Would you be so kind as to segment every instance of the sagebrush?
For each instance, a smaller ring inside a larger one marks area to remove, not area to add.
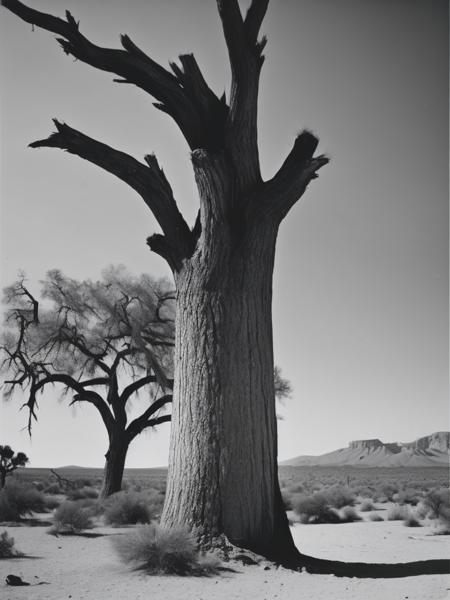
[[[198,552],[194,538],[189,532],[181,528],[165,528],[153,523],[138,527],[130,533],[114,536],[112,542],[115,549],[122,561],[136,568],[144,570],[150,574],[199,575],[211,575],[218,572],[221,562],[213,555],[207,555]]]

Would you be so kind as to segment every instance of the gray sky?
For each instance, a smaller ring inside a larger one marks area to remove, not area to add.
[[[294,394],[280,411],[285,418],[279,424],[279,455],[281,460],[299,454],[318,454],[344,446],[352,439],[378,437],[386,441],[407,441],[449,427],[448,378],[448,9],[446,0],[272,0],[262,29],[269,37],[261,81],[259,123],[261,159],[264,177],[269,178],[285,158],[296,133],[305,126],[320,136],[320,150],[332,158],[280,229],[274,278],[274,332],[276,361],[293,384]],[[46,137],[53,129],[53,117],[138,158],[154,150],[170,181],[182,212],[192,222],[197,205],[188,148],[172,120],[152,107],[152,99],[135,87],[111,83],[113,77],[67,57],[48,33],[32,29],[2,8],[0,15],[1,122],[2,286],[14,280],[19,269],[25,270],[34,289],[47,270],[55,267],[76,278],[96,278],[106,265],[122,263],[135,273],[169,274],[163,261],[149,252],[144,240],[157,226],[141,199],[123,183],[86,162],[57,150],[25,148],[29,142]],[[66,5],[80,21],[81,31],[97,43],[117,47],[120,33],[128,33],[136,43],[165,66],[183,52],[193,52],[215,91],[229,90],[229,68],[219,21],[213,0],[109,0],[72,0],[62,5],[54,0],[35,0],[28,5],[62,16]],[[56,392],[43,395],[31,445],[23,428],[27,415],[17,410],[21,400],[1,406],[0,440],[28,453],[34,466],[73,464],[102,466],[107,439],[97,414],[88,408],[67,409],[68,399],[56,401]],[[131,448],[127,466],[155,466],[167,463],[168,424],[158,432],[145,433]]]

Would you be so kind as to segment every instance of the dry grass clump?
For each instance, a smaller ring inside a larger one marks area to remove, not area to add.
[[[297,495],[292,500],[292,507],[295,513],[300,517],[300,521],[305,524],[332,523],[339,523],[341,520],[337,511],[330,506],[328,498],[322,493],[316,493],[310,496],[304,495]]]
[[[0,521],[18,521],[25,516],[35,512],[43,512],[47,509],[45,497],[43,493],[37,490],[34,486],[25,484],[18,481],[11,480],[0,492]]]
[[[351,489],[347,487],[338,485],[334,485],[326,489],[321,492],[327,499],[330,506],[339,509],[348,506],[353,506],[356,500],[355,495]]]
[[[107,524],[121,525],[142,523],[140,524],[149,523],[155,515],[151,509],[151,504],[145,494],[132,492],[121,491],[112,495],[104,501],[104,519]]]
[[[369,512],[374,510],[375,506],[372,499],[370,498],[364,498],[361,503],[360,510],[362,512]]]
[[[425,495],[422,501],[423,505],[427,510],[430,518],[439,518],[442,512],[446,509],[450,509],[450,493],[449,489],[445,488],[439,488],[441,489],[436,489],[429,492]]]
[[[384,521],[383,517],[377,513],[373,512],[375,513],[371,513],[368,517],[370,521],[375,522],[379,522]]]
[[[221,563],[215,556],[202,554],[197,551],[195,540],[191,534],[182,528],[165,528],[153,523],[148,525],[143,525],[129,533],[112,537],[112,542],[115,549],[122,561],[138,569],[142,569],[151,574],[200,575],[211,575],[217,573]]]
[[[354,507],[350,506],[346,506],[341,509],[339,515],[342,523],[349,523],[353,522],[360,521],[362,520],[354,508]]]
[[[0,535],[0,559],[13,558],[24,556],[21,552],[15,549],[15,542],[13,537],[9,536],[5,529]]]
[[[410,514],[403,520],[403,524],[408,527],[420,527],[422,526],[420,522],[416,516],[412,514]]]
[[[93,527],[92,521],[85,508],[84,508],[76,501],[65,501],[55,510],[53,518],[53,525],[49,533],[78,533],[85,529],[89,529]]]
[[[408,507],[396,504],[390,508],[387,513],[387,520],[391,521],[398,520],[406,520],[409,516],[409,511]]]
[[[82,486],[82,487],[71,489],[67,494],[68,499],[70,500],[93,499],[97,499],[99,495],[98,490],[93,487],[87,486]]]

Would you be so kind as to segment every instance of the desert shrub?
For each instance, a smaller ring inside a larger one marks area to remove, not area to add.
[[[381,495],[387,499],[388,501],[392,501],[393,499],[394,494],[398,492],[399,490],[398,485],[390,483],[381,486]]]
[[[292,510],[292,495],[287,492],[288,491],[282,490],[281,493],[284,510]]]
[[[296,494],[305,492],[305,489],[303,484],[297,483],[296,484],[292,484],[287,487],[287,491],[291,494]]]
[[[151,505],[145,495],[132,492],[122,491],[112,495],[104,501],[104,514],[105,522],[109,524],[119,525],[143,523],[149,523],[154,516],[151,509]]]
[[[410,514],[403,520],[403,524],[408,527],[419,527],[423,526],[421,524],[415,515],[411,514]]]
[[[31,485],[24,484],[18,481],[11,480],[7,486],[0,491],[0,521],[17,521],[33,512],[42,512],[46,510],[45,496]]]
[[[403,520],[409,517],[409,509],[405,506],[403,506],[396,504],[389,509],[387,513],[387,520],[391,521],[398,520]]]
[[[417,505],[421,498],[421,493],[415,489],[409,488],[405,488],[407,489],[402,490],[395,494],[393,494],[393,499],[396,503],[401,504],[409,504],[414,506]]]
[[[370,521],[375,522],[377,522],[384,521],[383,517],[377,513],[371,513],[368,517]]]
[[[336,485],[328,488],[322,493],[326,497],[328,502],[330,506],[338,509],[347,506],[352,506],[355,501],[355,495],[349,488]]]
[[[433,490],[425,495],[422,502],[429,514],[430,518],[438,518],[443,510],[444,509],[450,509],[450,494],[449,490],[445,488],[440,488],[442,489]]]
[[[438,534],[450,534],[450,509],[443,505],[440,509],[437,526],[438,530],[437,531]]]
[[[53,482],[46,486],[43,490],[46,494],[54,495],[59,494],[63,494],[64,490],[60,484],[56,482]]]
[[[293,498],[292,502],[293,510],[299,515],[301,523],[336,523],[340,522],[340,518],[338,514],[334,509],[330,507],[328,499],[323,493],[316,493],[310,496],[300,495]]]
[[[67,496],[69,500],[92,499],[96,499],[99,495],[98,491],[94,488],[89,486],[85,486],[81,487],[72,489],[68,492]]]
[[[5,529],[0,535],[0,559],[19,557],[24,555],[15,548],[15,542],[13,537],[9,536]]]
[[[153,523],[148,525],[144,525],[127,534],[114,536],[112,542],[116,551],[123,562],[128,563],[151,574],[202,575],[217,573],[220,563],[214,555],[202,555],[197,550],[194,538],[190,533],[181,528],[164,528]]]
[[[340,514],[341,522],[348,523],[362,520],[354,508],[354,507],[350,506],[347,506],[343,507],[339,514]]]
[[[364,498],[361,503],[360,510],[360,511],[364,512],[368,512],[373,511],[375,507],[372,499],[370,498]]]
[[[53,532],[64,532],[77,533],[85,529],[92,528],[93,526],[91,519],[84,508],[80,506],[77,501],[64,501],[55,511],[53,517],[53,525],[50,531]]]
[[[58,498],[55,497],[51,495],[47,496],[45,496],[45,503],[46,509],[50,510],[54,510],[56,508],[60,505],[62,501]]]

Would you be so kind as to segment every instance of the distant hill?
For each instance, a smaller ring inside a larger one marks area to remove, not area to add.
[[[426,467],[449,466],[450,454],[450,432],[437,432],[426,436],[409,443],[384,443],[377,439],[358,440],[350,442],[348,447],[318,456],[300,456],[280,462],[280,465],[293,466],[353,466],[376,467]]]
[[[65,466],[57,467],[57,469],[64,470],[68,470],[85,469],[89,467],[85,467],[76,465],[63,465]]]

